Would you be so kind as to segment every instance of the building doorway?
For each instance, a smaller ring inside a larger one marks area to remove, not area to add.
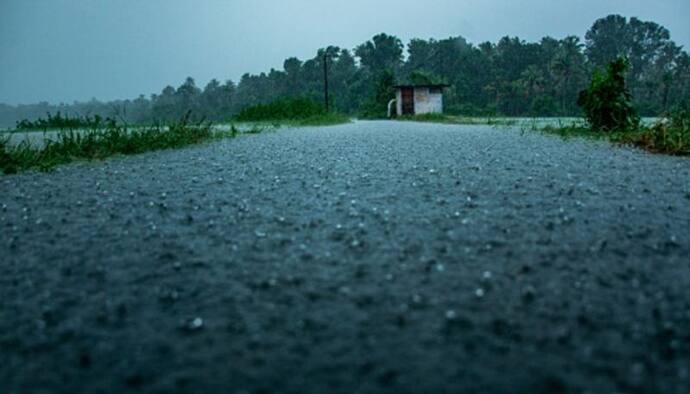
[[[402,115],[415,115],[414,100],[414,89],[411,87],[406,87],[401,89],[402,107]]]

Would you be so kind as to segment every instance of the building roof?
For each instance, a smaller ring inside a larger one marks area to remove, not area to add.
[[[407,88],[447,88],[451,86],[448,84],[408,84],[406,85],[394,85],[394,88],[398,89]]]

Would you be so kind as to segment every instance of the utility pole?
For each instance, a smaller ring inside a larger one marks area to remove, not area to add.
[[[327,49],[324,53],[323,57],[324,71],[324,94],[325,106],[326,112],[329,112],[329,97],[328,64],[328,51]]]

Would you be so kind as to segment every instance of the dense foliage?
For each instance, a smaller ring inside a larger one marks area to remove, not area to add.
[[[578,93],[587,86],[592,70],[605,67],[613,60],[622,56],[628,58],[631,66],[625,78],[635,106],[643,116],[656,116],[672,109],[685,100],[690,102],[690,56],[671,40],[669,31],[658,24],[614,15],[595,21],[582,42],[576,35],[558,39],[546,37],[538,42],[526,42],[516,37],[504,37],[496,43],[487,42],[474,45],[460,36],[439,40],[412,39],[406,46],[395,36],[381,34],[351,50],[332,46],[319,50],[313,58],[305,61],[294,58],[286,59],[282,69],[256,75],[245,74],[238,83],[212,80],[201,90],[191,77],[177,88],[170,86],[149,97],[105,103],[94,101],[57,106],[46,103],[13,107],[0,105],[0,124],[10,126],[20,119],[34,119],[48,112],[109,116],[135,124],[174,120],[189,109],[199,117],[217,121],[226,121],[246,107],[268,103],[287,96],[307,97],[321,102],[323,95],[323,58],[328,55],[332,104],[339,112],[354,115],[369,114],[373,104],[381,106],[380,89],[381,73],[390,69],[398,83],[417,81],[422,79],[446,82],[452,86],[446,91],[445,106],[450,114],[524,116],[577,116],[581,114],[577,105]]]
[[[375,119],[380,118],[386,118],[388,115],[388,104],[392,98],[394,98],[396,93],[394,88],[395,82],[395,77],[392,71],[388,69],[384,69],[377,78],[373,95],[366,101],[362,105],[360,109],[360,116],[363,118]]]
[[[584,110],[585,117],[591,128],[601,131],[623,131],[635,129],[639,124],[639,118],[632,104],[632,97],[626,86],[625,73],[629,66],[628,60],[622,57],[613,61],[607,66],[606,71],[596,70],[594,74],[590,85],[587,89],[580,92],[578,103]]]

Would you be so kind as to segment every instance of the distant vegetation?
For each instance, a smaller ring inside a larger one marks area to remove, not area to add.
[[[53,116],[49,111],[47,114],[47,118],[39,118],[33,121],[25,119],[16,123],[16,130],[38,130],[61,129],[97,128],[115,125],[115,120],[110,118],[102,118],[99,114],[92,117],[87,116],[83,117],[76,116],[72,117],[68,115],[62,115],[59,111]]]
[[[239,113],[234,119],[240,122],[264,122],[285,123],[299,125],[319,125],[336,124],[349,122],[349,118],[343,115],[332,113],[326,111],[323,104],[308,98],[302,97],[295,98],[285,98],[277,100],[267,104],[262,104],[246,108]]]
[[[136,128],[130,128],[112,123],[107,124],[105,128],[93,128],[86,130],[77,130],[67,129],[59,131],[54,138],[48,139],[42,147],[35,146],[26,141],[16,145],[11,145],[8,137],[0,138],[0,171],[6,174],[15,173],[22,170],[33,169],[47,170],[59,165],[82,159],[90,160],[95,159],[101,159],[118,154],[130,155],[148,151],[177,148],[210,140],[214,137],[210,124],[204,123],[191,123],[189,113],[181,119],[167,126],[152,126]]]
[[[391,99],[395,97],[396,92],[394,87],[395,83],[395,75],[391,70],[385,69],[378,74],[375,79],[375,83],[373,93],[369,98],[362,103],[360,110],[359,117],[366,119],[383,119],[388,117],[388,104]]]
[[[15,106],[0,105],[0,124],[11,126],[21,119],[35,120],[46,113],[87,114],[121,119],[131,124],[148,124],[173,121],[190,109],[197,117],[224,123],[247,107],[270,103],[281,98],[299,96],[321,102],[323,95],[323,58],[328,54],[333,107],[340,113],[369,117],[385,116],[384,107],[391,98],[389,87],[395,82],[443,81],[451,85],[444,98],[447,112],[454,115],[477,116],[581,116],[582,112],[577,103],[579,92],[586,88],[594,69],[603,69],[617,57],[626,57],[631,64],[625,76],[632,103],[641,116],[656,116],[681,107],[683,102],[690,102],[690,55],[671,40],[669,31],[656,23],[611,15],[595,22],[583,39],[576,36],[560,38],[545,37],[538,42],[527,42],[517,37],[505,37],[495,43],[486,42],[475,45],[458,36],[439,40],[413,39],[406,46],[395,36],[381,34],[351,50],[331,46],[318,50],[314,57],[305,61],[293,57],[285,61],[282,70],[274,70],[256,75],[246,74],[237,82],[212,80],[201,90],[191,77],[177,87],[167,86],[160,93],[135,99],[105,103],[96,101],[66,105],[39,104]]]
[[[325,115],[326,111],[322,104],[308,98],[296,97],[298,98],[285,98],[277,100],[267,104],[262,104],[249,107],[244,109],[236,116],[236,120],[241,122],[260,121],[294,120]]]
[[[641,125],[639,116],[632,103],[631,95],[626,85],[624,74],[629,65],[627,58],[618,58],[608,65],[605,72],[600,70],[595,71],[589,87],[581,92],[578,102],[582,107],[586,116],[586,125],[573,125],[561,127],[547,126],[541,130],[566,137],[579,136],[598,138],[605,138],[618,143],[631,144],[656,153],[664,153],[676,155],[690,155],[690,112],[687,108],[679,109],[669,115],[665,116],[653,126],[649,127]]]

